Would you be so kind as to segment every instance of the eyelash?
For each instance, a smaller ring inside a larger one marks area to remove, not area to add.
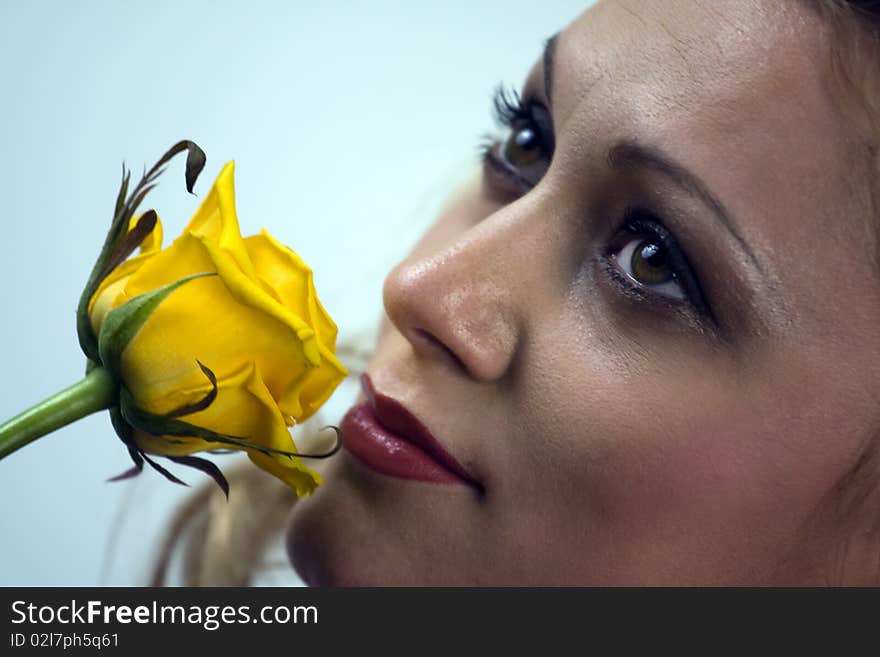
[[[502,83],[497,86],[492,97],[493,114],[497,121],[506,126],[511,127],[518,121],[533,121],[533,117],[529,110],[532,103],[525,104],[517,91],[513,88]]]
[[[609,276],[620,288],[623,294],[639,302],[680,310],[683,304],[689,303],[701,318],[712,318],[712,314],[686,256],[678,241],[653,212],[639,207],[631,207],[626,209],[615,235],[602,255],[602,263]],[[650,288],[632,280],[616,263],[614,257],[627,242],[641,235],[657,240],[670,255],[670,266],[688,301],[680,301],[654,291]],[[501,84],[496,87],[492,97],[492,114],[496,122],[510,130],[526,127],[535,131],[544,142],[550,141],[548,157],[553,157],[553,134],[547,135],[536,117],[536,108],[541,105],[531,99],[523,100],[514,88]],[[479,152],[484,168],[503,176],[524,194],[534,186],[499,156],[499,149],[505,143],[493,135],[485,135],[479,146]]]

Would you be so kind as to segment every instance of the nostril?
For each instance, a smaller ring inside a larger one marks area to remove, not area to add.
[[[429,349],[434,349],[446,354],[457,366],[466,371],[467,367],[454,351],[428,331],[420,328],[412,328],[413,339],[424,345]]]

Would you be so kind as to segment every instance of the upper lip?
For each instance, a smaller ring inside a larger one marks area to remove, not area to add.
[[[377,391],[367,374],[362,374],[361,383],[369,405],[380,423],[386,428],[420,448],[444,467],[482,492],[485,487],[475,478],[447,451],[418,418],[413,415],[402,403]]]

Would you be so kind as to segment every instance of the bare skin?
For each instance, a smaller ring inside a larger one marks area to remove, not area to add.
[[[368,371],[377,389],[405,404],[485,487],[483,495],[465,486],[416,482],[380,475],[345,452],[330,465],[326,484],[295,509],[287,540],[294,567],[311,584],[483,584],[690,585],[879,583],[880,554],[877,444],[880,432],[880,293],[872,192],[870,131],[835,91],[828,55],[831,33],[822,19],[800,3],[774,0],[604,1],[589,10],[558,34],[549,77],[539,59],[521,94],[547,109],[555,145],[551,159],[545,133],[540,158],[521,168],[516,150],[499,145],[502,166],[486,166],[481,179],[458,194],[407,258],[385,280],[384,303],[388,318]],[[666,241],[653,269],[636,268],[633,255],[658,244],[657,223],[682,251],[675,274],[659,284],[643,273],[671,272]]]

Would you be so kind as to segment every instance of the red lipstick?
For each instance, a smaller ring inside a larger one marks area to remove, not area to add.
[[[484,488],[442,446],[426,427],[399,402],[376,391],[368,376],[364,374],[361,378],[362,387],[367,398],[367,402],[356,405],[348,411],[341,423],[344,447],[363,464],[379,473],[394,477],[436,483],[461,484],[473,486],[480,491]]]

